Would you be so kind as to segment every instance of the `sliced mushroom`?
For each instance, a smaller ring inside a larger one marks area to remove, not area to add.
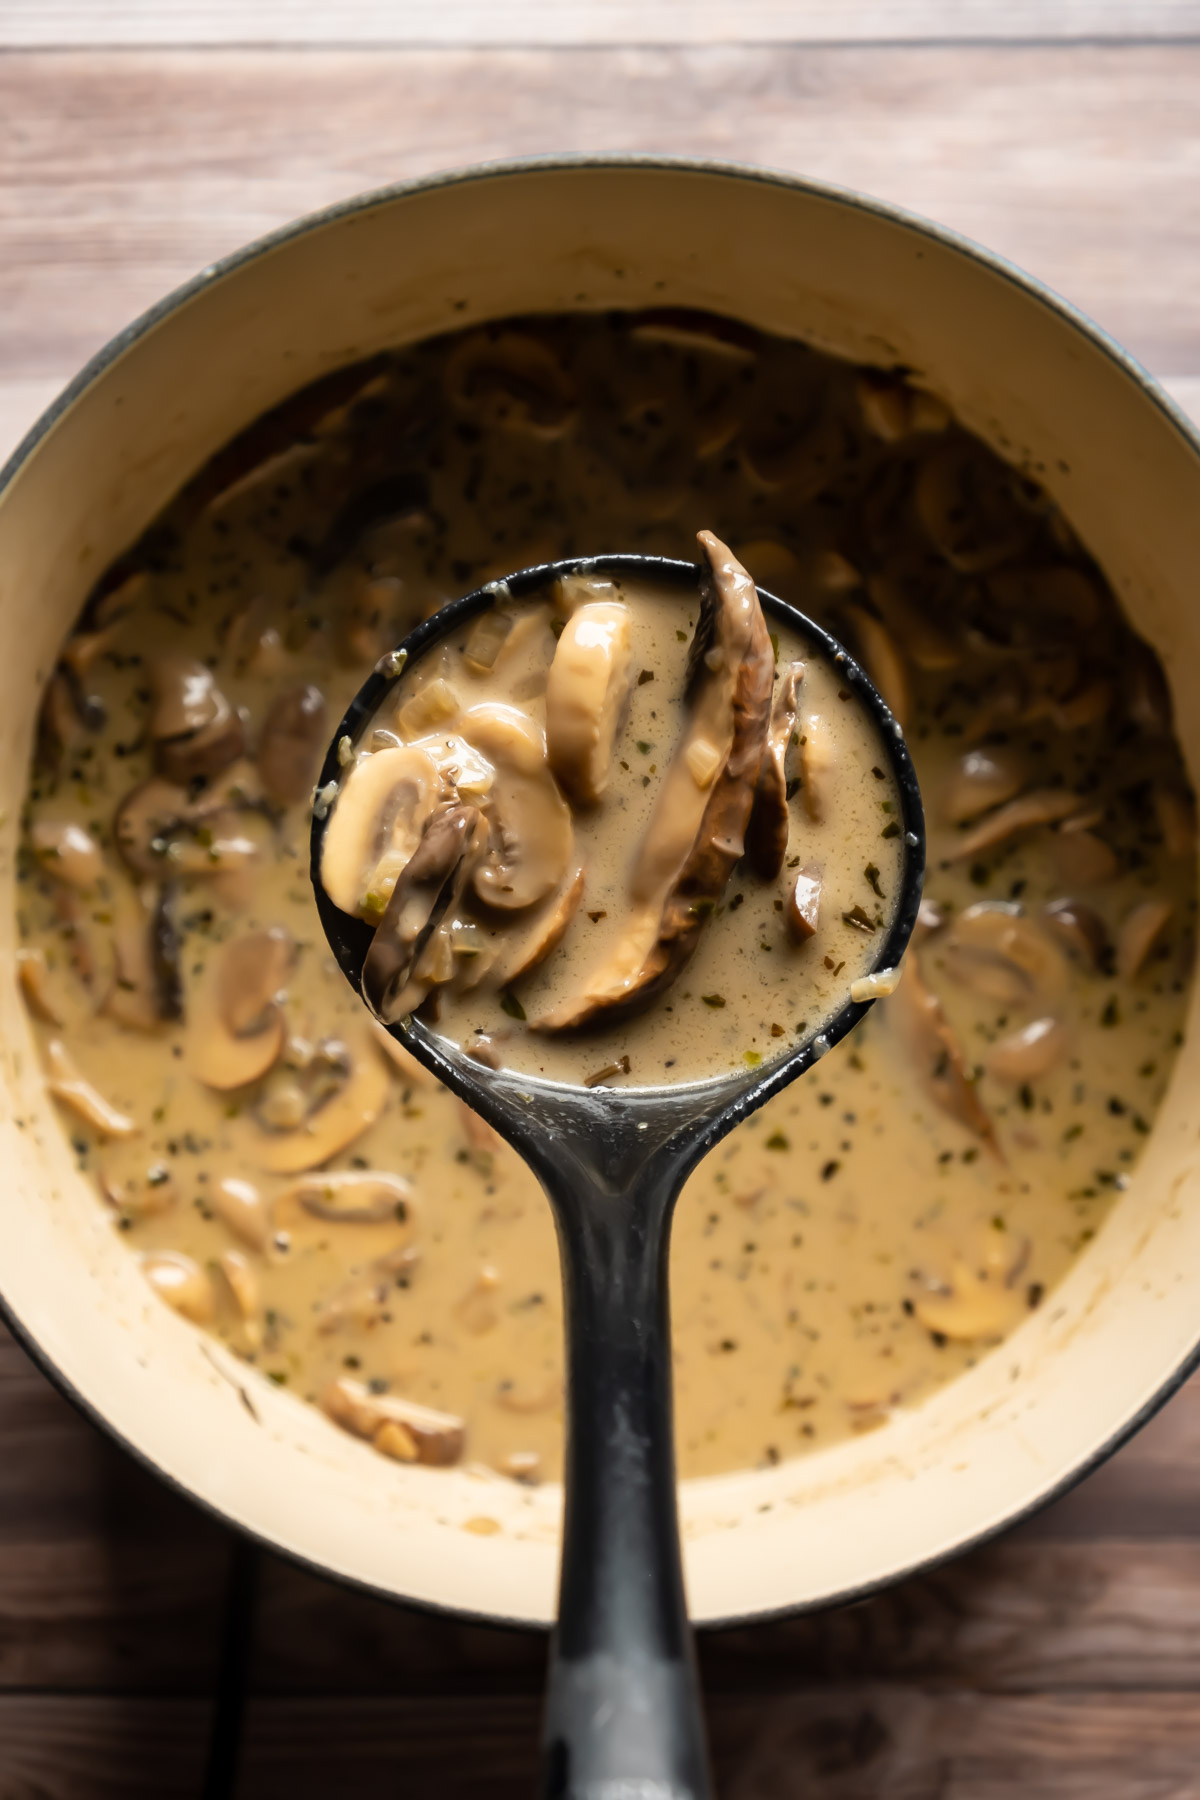
[[[1065,1058],[1070,1042],[1070,1034],[1061,1020],[1050,1016],[1035,1019],[997,1041],[989,1051],[986,1061],[988,1073],[996,1079],[1015,1085],[1038,1080]]]
[[[296,1174],[321,1166],[343,1151],[374,1123],[387,1101],[389,1084],[386,1066],[371,1037],[365,1032],[343,1048],[342,1071],[338,1080],[308,1089],[305,1115],[291,1128],[279,1131],[262,1130],[251,1152],[261,1169],[278,1174]]]
[[[413,1010],[424,998],[434,980],[433,968],[426,979],[418,966],[430,941],[444,923],[453,920],[453,910],[483,850],[484,829],[479,808],[450,802],[437,809],[428,820],[420,842],[399,875],[363,963],[362,993],[378,1020],[389,1025]]]
[[[829,816],[837,761],[836,744],[827,720],[816,714],[809,714],[802,722],[799,737],[800,776],[805,807],[808,817],[815,823],[821,823]]]
[[[947,562],[964,574],[991,570],[1020,551],[1031,535],[1034,522],[1019,474],[1005,465],[979,441],[957,432],[923,461],[914,486],[915,513],[929,538]]]
[[[941,945],[947,974],[983,997],[1011,1006],[1045,1004],[1055,1001],[1067,988],[1067,968],[1062,951],[1041,923],[1023,912],[1015,903],[982,901],[968,908],[952,923]]]
[[[57,879],[78,890],[86,891],[94,887],[104,873],[103,852],[93,835],[82,826],[70,821],[38,819],[30,826],[29,839],[35,855],[44,868]]]
[[[1071,887],[1096,886],[1113,879],[1119,871],[1118,858],[1111,845],[1087,828],[1074,828],[1074,821],[1068,819],[1053,839],[1053,856],[1056,875],[1062,885]]]
[[[280,997],[294,961],[295,949],[290,934],[282,927],[275,926],[230,940],[222,948],[197,999],[190,1041],[190,1068],[198,1080],[219,1091],[229,1091],[259,1079],[275,1064],[283,1048],[286,1028]]]
[[[516,708],[499,703],[487,703],[468,709],[458,725],[462,737],[492,763],[496,777],[485,803],[490,845],[475,867],[472,878],[475,894],[488,906],[508,912],[534,905],[560,886],[570,866],[573,843],[572,815],[548,767],[545,736],[535,722]]]
[[[612,959],[591,973],[580,993],[533,1022],[534,1028],[555,1033],[639,1009],[674,979],[694,951],[701,932],[741,854],[769,730],[774,679],[773,652],[753,581],[729,551],[709,531],[698,534],[710,570],[703,584],[699,625],[689,652],[689,714],[680,745],[663,780],[632,871],[630,916]],[[687,748],[699,738],[721,747],[721,768],[709,787],[699,787],[688,764]]]
[[[181,1253],[166,1250],[152,1252],[142,1259],[142,1271],[157,1294],[176,1311],[196,1324],[210,1324],[216,1311],[216,1299],[210,1276],[193,1259]]]
[[[913,702],[911,676],[904,652],[885,624],[864,606],[847,602],[842,608],[852,627],[861,660],[871,681],[902,729],[906,728],[911,716]]]
[[[167,1022],[178,1022],[183,1016],[183,1003],[179,937],[174,917],[172,893],[167,886],[146,885],[119,906],[113,937],[114,980],[99,1010],[131,1030],[154,1031]]]
[[[156,768],[165,779],[181,784],[213,776],[241,757],[245,749],[245,725],[217,685],[212,671],[203,662],[177,655],[163,655],[152,660],[147,671],[151,690],[150,734],[155,746]]]
[[[114,839],[119,853],[132,872],[142,878],[161,880],[174,876],[218,876],[246,866],[259,855],[259,844],[233,823],[236,809],[244,803],[228,774],[220,786],[193,799],[186,787],[155,776],[133,788],[120,803],[114,821]]]
[[[542,438],[560,437],[574,414],[575,400],[568,378],[554,353],[535,337],[514,331],[498,331],[493,328],[473,334],[462,341],[447,360],[444,378],[453,405],[490,425],[515,433]]]
[[[974,858],[1016,835],[1038,827],[1059,822],[1078,809],[1078,797],[1065,789],[1046,788],[1033,790],[998,807],[956,843],[952,851],[952,859],[961,861]]]
[[[251,1182],[241,1177],[229,1176],[216,1181],[207,1198],[209,1207],[234,1235],[250,1248],[262,1252],[267,1248],[271,1233],[271,1221],[267,1206],[258,1188]]]
[[[104,706],[98,698],[87,694],[76,670],[68,664],[60,664],[48,682],[38,715],[37,750],[39,763],[56,770],[67,753],[74,749],[84,737],[99,730],[105,721]]]
[[[277,1196],[273,1211],[275,1228],[294,1239],[306,1231],[312,1236],[314,1224],[362,1225],[399,1224],[411,1227],[413,1216],[412,1185],[401,1176],[386,1172],[353,1169],[328,1171],[305,1176]]]
[[[1196,810],[1191,796],[1175,788],[1159,786],[1155,789],[1154,798],[1155,813],[1167,855],[1173,859],[1191,859],[1196,853]]]
[[[599,802],[608,786],[616,736],[622,720],[630,689],[631,620],[627,606],[619,601],[584,604],[569,616],[556,647],[547,678],[546,695],[546,753],[551,770],[576,805],[590,806]]]
[[[231,1298],[240,1325],[243,1342],[248,1351],[257,1349],[262,1342],[261,1305],[261,1290],[257,1272],[243,1252],[235,1250],[226,1250],[218,1257],[216,1265]]]
[[[19,986],[29,1010],[35,1017],[48,1024],[60,1027],[64,1024],[64,1013],[50,991],[50,977],[45,953],[40,948],[20,947],[16,953],[16,967]]]
[[[506,988],[525,978],[546,959],[561,941],[579,908],[585,888],[585,870],[581,866],[569,876],[557,893],[544,902],[516,933],[510,925],[505,927],[498,961],[490,965],[488,972],[497,987]]]
[[[375,919],[382,917],[399,875],[415,854],[440,795],[442,782],[436,763],[426,751],[408,746],[362,755],[345,774],[323,836],[321,882],[335,905],[345,912]]]
[[[942,810],[948,821],[955,824],[965,823],[1017,796],[1027,777],[1025,758],[1015,749],[1004,746],[995,748],[975,748],[964,753],[955,763],[945,790]]]
[[[266,797],[279,806],[293,805],[307,799],[320,768],[327,741],[327,708],[320,688],[312,684],[304,684],[286,689],[276,696],[268,711],[259,738],[256,759]]]
[[[1131,980],[1139,973],[1173,916],[1174,908],[1170,902],[1160,899],[1151,899],[1136,905],[1124,919],[1118,932],[1116,950],[1116,969],[1118,977],[1123,980]]]
[[[925,981],[917,954],[910,949],[904,961],[904,977],[886,1013],[899,1033],[926,1092],[938,1108],[981,1139],[995,1154],[999,1155],[993,1123],[979,1097],[974,1080],[969,1076],[963,1050],[937,996]]]
[[[793,938],[799,943],[805,942],[816,933],[819,923],[819,911],[822,887],[822,877],[819,870],[810,865],[799,870],[786,906],[785,915],[788,928]]]
[[[373,1394],[364,1383],[343,1376],[329,1383],[321,1397],[322,1408],[338,1425],[360,1437],[375,1441],[387,1427],[399,1427],[410,1438],[415,1450],[415,1457],[400,1456],[398,1460],[413,1460],[431,1466],[449,1466],[461,1459],[466,1427],[461,1419],[393,1395]],[[396,1433],[392,1432],[383,1446],[386,1453],[397,1457]]]
[[[1098,969],[1106,962],[1109,946],[1106,926],[1098,914],[1084,903],[1068,897],[1048,904],[1044,910],[1045,923],[1071,954],[1092,969]]]
[[[178,1188],[168,1167],[161,1163],[156,1163],[138,1174],[131,1175],[122,1183],[102,1169],[97,1171],[98,1184],[106,1201],[122,1216],[139,1219],[160,1216],[177,1205],[179,1197]]]
[[[110,1103],[79,1071],[59,1039],[51,1039],[44,1049],[49,1072],[47,1087],[52,1096],[66,1106],[104,1138],[130,1137],[137,1129],[135,1121]]]
[[[804,674],[804,663],[796,662],[785,666],[779,675],[773,702],[768,737],[746,832],[746,854],[756,873],[766,880],[774,880],[780,873],[786,856],[790,827],[787,768],[788,755],[796,740],[797,693]]]

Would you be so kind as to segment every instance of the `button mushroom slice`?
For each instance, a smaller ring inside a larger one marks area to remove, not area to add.
[[[243,803],[230,788],[192,798],[185,787],[156,775],[134,788],[121,801],[114,819],[114,842],[124,862],[137,877],[159,880],[176,875],[217,876],[245,866],[259,855],[259,844],[233,824],[235,812]]]
[[[829,816],[837,758],[835,740],[826,719],[816,714],[810,714],[801,721],[799,736],[799,762],[801,787],[806,812],[813,823],[821,823]]]
[[[960,861],[974,858],[1020,833],[1060,822],[1078,809],[1079,797],[1064,789],[1043,788],[1033,790],[996,808],[952,847],[952,860]]]
[[[492,790],[496,776],[491,763],[459,734],[449,732],[441,735],[431,735],[413,740],[409,747],[426,753],[437,766],[447,797],[455,797],[477,803]]]
[[[66,820],[37,819],[31,825],[29,835],[30,846],[39,863],[55,878],[80,891],[87,891],[94,887],[104,873],[103,853],[93,834],[77,823]]]
[[[572,873],[556,893],[543,903],[532,916],[522,921],[519,928],[507,924],[495,934],[500,944],[499,956],[487,971],[493,985],[506,989],[524,978],[544,962],[560,943],[578,910],[586,885],[585,869],[581,866]]]
[[[372,1393],[365,1383],[341,1376],[330,1382],[321,1395],[321,1407],[333,1421],[357,1436],[374,1441],[382,1428],[391,1425],[400,1427],[410,1436],[416,1452],[412,1460],[431,1466],[449,1466],[461,1459],[466,1427],[461,1419],[394,1395]]]
[[[702,584],[700,619],[689,651],[688,716],[679,744],[659,788],[647,829],[635,858],[630,883],[631,910],[612,959],[593,970],[580,992],[530,1024],[547,1033],[568,1030],[638,1010],[674,979],[690,957],[744,847],[744,839],[769,732],[775,671],[772,647],[753,581],[724,545],[706,530],[698,535],[709,568]],[[709,785],[700,785],[689,765],[688,749],[699,740],[718,746],[721,766]]]
[[[1047,904],[1043,911],[1044,923],[1072,956],[1094,970],[1102,967],[1108,959],[1109,951],[1108,933],[1104,922],[1095,911],[1084,903],[1070,898],[1064,898]]]
[[[861,661],[870,679],[902,729],[906,728],[911,716],[913,701],[911,676],[904,652],[885,624],[864,606],[848,601],[842,609],[851,626]]]
[[[191,1258],[181,1253],[163,1250],[150,1253],[142,1259],[142,1270],[147,1280],[161,1299],[186,1318],[197,1324],[210,1324],[216,1312],[216,1298],[209,1274]]]
[[[1070,1044],[1070,1033],[1059,1018],[1048,1016],[1035,1019],[997,1041],[986,1055],[987,1072],[995,1078],[1015,1086],[1040,1079],[1065,1058]]]
[[[943,794],[942,813],[953,824],[967,823],[983,813],[1012,799],[1019,793],[1027,778],[1027,764],[1020,752],[1007,746],[974,748],[964,753],[954,764]]]
[[[257,1271],[243,1252],[235,1250],[226,1250],[217,1258],[216,1267],[232,1301],[240,1327],[245,1348],[252,1351],[258,1348],[262,1343],[261,1304],[261,1288]]]
[[[16,966],[18,982],[22,995],[31,1014],[43,1022],[60,1028],[64,1022],[64,1012],[53,996],[50,987],[50,975],[45,953],[41,948],[21,947],[16,951]]]
[[[275,1232],[286,1232],[293,1241],[325,1223],[352,1226],[405,1225],[411,1230],[413,1215],[412,1185],[404,1178],[394,1173],[355,1169],[326,1171],[305,1176],[276,1196],[273,1209]]]
[[[275,926],[229,940],[219,951],[195,1002],[189,1047],[189,1067],[197,1079],[218,1091],[230,1091],[260,1079],[275,1064],[283,1048],[287,1028],[280,998],[296,954],[291,936],[283,927]]]
[[[819,924],[819,910],[822,887],[822,873],[812,864],[799,870],[786,904],[785,915],[788,930],[796,942],[803,943],[815,935]]]
[[[243,1177],[227,1176],[213,1184],[207,1195],[207,1203],[210,1209],[241,1242],[251,1249],[262,1252],[267,1249],[271,1234],[271,1219],[265,1200],[257,1187]]]
[[[1015,903],[983,901],[969,907],[951,924],[940,948],[945,968],[950,977],[980,995],[1008,1006],[1050,1005],[1064,993],[1067,985],[1067,967],[1063,952],[1041,923],[1026,914]]]
[[[78,745],[84,737],[99,730],[106,719],[103,704],[97,697],[88,695],[76,670],[67,664],[60,664],[49,680],[39,710],[37,726],[37,757],[39,764],[52,770],[58,769],[67,753]]]
[[[127,1028],[151,1032],[184,1016],[179,937],[174,916],[173,893],[166,884],[156,886],[146,882],[136,894],[118,903],[113,943],[114,980],[100,1007],[101,1012]]]
[[[631,685],[631,621],[627,605],[618,600],[581,605],[567,620],[554,652],[546,683],[546,751],[549,767],[576,805],[591,806],[599,803],[609,783],[615,740],[624,715]]]
[[[256,760],[266,798],[282,808],[307,800],[323,760],[328,735],[326,702],[319,686],[309,683],[287,688],[273,699],[258,738]]]
[[[97,1169],[97,1180],[103,1197],[118,1214],[133,1219],[157,1217],[173,1209],[179,1201],[179,1191],[168,1167],[162,1163],[155,1163],[122,1181],[104,1169]]]
[[[217,684],[212,670],[196,659],[168,653],[152,660],[147,671],[151,692],[151,705],[148,727],[155,749],[156,768],[165,779],[183,784],[217,774],[242,755],[245,748],[245,725]]]
[[[995,1155],[1000,1156],[993,1123],[978,1094],[974,1080],[968,1075],[963,1048],[937,996],[926,982],[916,953],[910,949],[903,962],[904,978],[887,1007],[887,1017],[898,1032],[919,1079],[930,1099],[945,1114],[980,1138]]]
[[[498,331],[493,328],[474,333],[462,340],[447,359],[444,375],[448,396],[455,407],[490,425],[518,434],[549,440],[561,436],[575,414],[576,403],[572,386],[560,362],[548,346],[532,336],[516,331]]]
[[[253,1158],[264,1171],[280,1174],[296,1174],[319,1167],[343,1151],[373,1125],[388,1100],[389,1084],[387,1068],[372,1039],[364,1032],[347,1047],[345,1077],[328,1092],[319,1091],[315,1104],[299,1124],[290,1130],[274,1133],[262,1130],[252,1148]]]
[[[49,1072],[46,1086],[51,1095],[104,1138],[130,1137],[137,1129],[135,1121],[110,1103],[80,1072],[68,1054],[61,1040],[51,1039],[45,1047],[45,1057]]]
[[[804,663],[796,662],[784,666],[777,680],[767,741],[746,833],[746,854],[756,873],[765,880],[773,880],[780,874],[786,855],[790,825],[787,767],[789,753],[797,737],[796,725],[798,688],[804,674]]]
[[[441,806],[430,816],[419,844],[398,877],[363,963],[362,994],[378,1020],[392,1024],[419,1005],[433,983],[433,975],[421,980],[418,965],[429,942],[444,922],[452,922],[454,909],[483,850],[485,837],[482,815],[477,807],[451,802]]]
[[[1127,914],[1119,929],[1116,947],[1116,973],[1121,980],[1132,980],[1141,970],[1173,916],[1174,906],[1164,899],[1151,899],[1137,905]]]
[[[336,906],[347,913],[379,919],[383,915],[399,874],[416,852],[441,793],[441,778],[436,764],[427,752],[408,745],[360,756],[343,778],[324,834],[320,880]]]
[[[472,883],[476,895],[488,906],[508,913],[536,904],[560,886],[569,868],[574,838],[571,813],[548,766],[545,735],[535,721],[516,708],[502,703],[485,703],[468,709],[459,722],[459,734],[492,764],[496,776],[484,804],[489,836],[488,848],[473,870]]]

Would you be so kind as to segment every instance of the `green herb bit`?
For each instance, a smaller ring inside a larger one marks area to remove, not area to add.
[[[873,934],[877,930],[874,922],[861,906],[856,905],[841,915],[844,923],[864,933]]]
[[[1117,999],[1115,995],[1110,998],[1101,1012],[1099,1021],[1102,1027],[1112,1028],[1118,1025],[1120,1021],[1120,1014]]]
[[[640,687],[654,680],[654,671],[646,669],[639,673],[637,684]]]
[[[763,1060],[762,1054],[752,1050],[744,1052],[744,1060],[747,1065],[752,1068],[760,1066]]]
[[[790,1150],[790,1140],[782,1131],[775,1131],[766,1141],[765,1146],[768,1150],[783,1152]]]
[[[649,754],[653,747],[652,743],[641,740],[636,740],[636,748],[639,753],[645,755]]]
[[[715,1009],[720,1009],[726,1007],[726,1001],[723,995],[717,993],[701,995],[702,1002],[708,1006]]]
[[[882,899],[886,897],[879,883],[880,870],[876,865],[870,863],[864,867],[864,875],[876,896]]]
[[[882,830],[881,837],[885,840],[893,839],[900,835],[900,826],[898,822],[893,820]]]
[[[506,989],[501,992],[500,999],[501,1010],[508,1016],[519,1021],[525,1021],[526,1013],[520,1001],[511,991]]]
[[[677,629],[676,634],[677,640],[681,642],[687,642],[687,635],[683,630]]]

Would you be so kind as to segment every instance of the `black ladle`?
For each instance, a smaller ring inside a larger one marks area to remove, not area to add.
[[[711,1793],[694,1650],[684,1595],[675,1484],[668,1290],[669,1233],[675,1202],[687,1176],[716,1143],[850,1031],[869,1006],[849,1001],[805,1043],[759,1070],[682,1086],[621,1090],[574,1088],[483,1066],[414,1018],[389,1027],[399,1042],[514,1146],[538,1177],[554,1211],[562,1266],[567,1363],[565,1507],[558,1624],[551,1653],[543,1736],[545,1800],[707,1800]],[[701,570],[689,563],[638,555],[612,555],[536,566],[456,600],[422,623],[365,683],[338,728],[320,778],[322,788],[342,774],[337,748],[344,736],[356,743],[395,680],[433,646],[503,598],[533,595],[567,573],[640,577],[697,593]],[[801,613],[759,589],[764,610],[837,666],[844,684],[874,717],[899,790],[904,859],[896,914],[879,945],[876,969],[898,964],[916,922],[924,867],[924,818],[915,774],[899,728],[862,671],[835,640]],[[334,906],[319,881],[324,820],[313,819],[312,876],[322,926],[343,972],[358,992],[372,929]]]

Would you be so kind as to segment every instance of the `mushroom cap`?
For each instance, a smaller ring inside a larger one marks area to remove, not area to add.
[[[326,827],[321,856],[321,882],[332,901],[344,912],[367,917],[366,897],[377,877],[380,881],[379,900],[385,904],[400,871],[414,855],[441,793],[442,782],[436,763],[425,750],[402,745],[361,756],[343,777]]]
[[[622,601],[596,601],[580,606],[567,620],[553,655],[546,686],[546,739],[549,767],[576,804],[587,806],[599,803],[608,785],[615,741],[630,690],[631,621],[628,608]]]
[[[468,875],[482,849],[482,815],[477,807],[450,801],[440,806],[428,819],[420,842],[399,875],[364,960],[361,982],[363,996],[379,1021],[390,1024],[418,1005],[432,983],[409,982],[427,942],[460,897]]]
[[[286,1035],[286,1021],[278,997],[294,959],[294,947],[289,932],[278,926],[233,938],[222,947],[195,1002],[189,1047],[189,1065],[196,1078],[216,1091],[230,1091],[262,1078],[280,1057]]]
[[[348,1072],[345,1078],[294,1130],[260,1133],[250,1152],[261,1169],[278,1174],[296,1174],[319,1167],[344,1150],[375,1122],[388,1099],[389,1081],[386,1065],[372,1038],[364,1030],[348,1047]]]
[[[1024,912],[1017,903],[982,901],[965,909],[951,925],[941,945],[946,969],[950,977],[985,997],[1007,1005],[1053,1005],[1067,987],[1067,965],[1060,947],[1040,922]]]
[[[478,898],[489,906],[506,912],[520,910],[544,899],[559,886],[567,872],[572,854],[574,835],[571,813],[548,766],[545,732],[518,708],[497,702],[480,704],[465,711],[458,724],[459,735],[492,763],[496,777],[483,805],[489,832],[489,846],[474,868],[472,885]]]
[[[269,708],[259,735],[256,758],[265,794],[272,802],[284,807],[305,801],[319,772],[328,735],[326,704],[321,689],[312,683],[289,687],[277,695]]]

